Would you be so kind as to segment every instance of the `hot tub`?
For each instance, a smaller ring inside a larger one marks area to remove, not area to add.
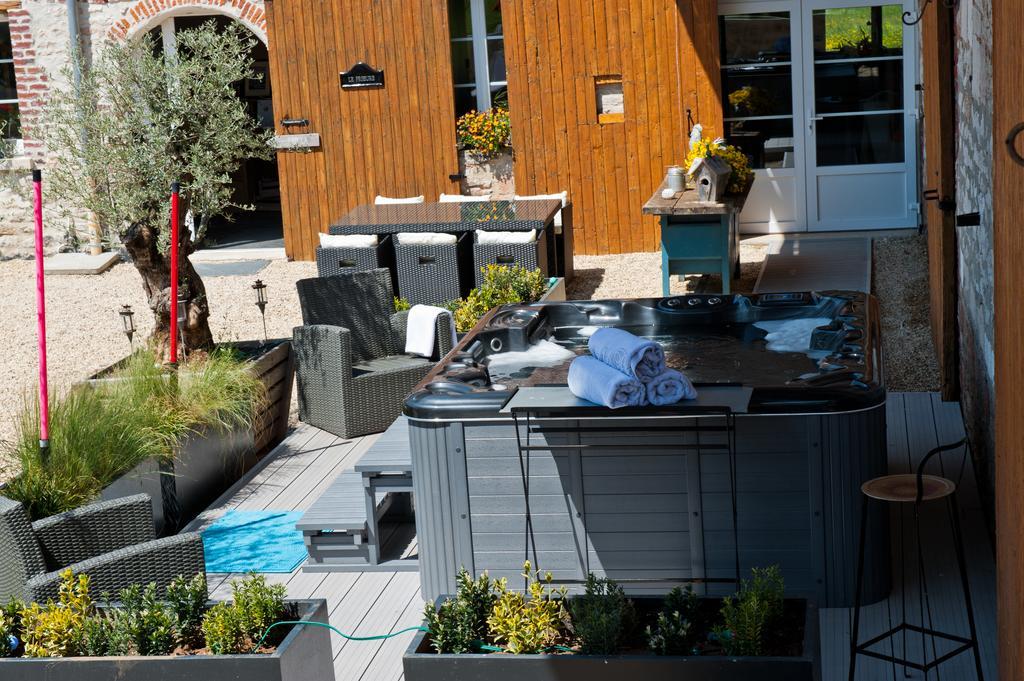
[[[737,561],[743,573],[753,566],[780,565],[790,594],[814,598],[822,607],[849,607],[853,598],[862,481],[886,473],[885,400],[877,303],[862,293],[833,292],[719,296],[696,295],[657,299],[568,302],[502,307],[488,313],[404,403],[409,418],[423,595],[427,599],[453,592],[459,568],[515,579],[525,558],[561,582],[575,587],[589,572],[618,579],[631,592],[663,592],[680,582],[695,581],[705,593],[729,593]],[[686,372],[701,393],[696,403],[611,411],[576,400],[565,387],[568,364],[586,349],[587,337],[598,327],[614,326],[662,342],[670,366]],[[889,555],[883,510],[869,517],[873,542],[866,553],[865,592],[871,601],[885,597],[889,588]]]

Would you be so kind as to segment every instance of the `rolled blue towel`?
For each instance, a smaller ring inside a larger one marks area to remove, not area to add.
[[[621,329],[609,328],[601,328],[590,337],[588,345],[591,353],[594,357],[645,384],[664,372],[666,368],[664,351],[658,342],[646,340]]]
[[[613,409],[632,406],[641,406],[646,402],[644,386],[638,381],[591,356],[579,356],[570,363],[568,375],[568,387],[574,395],[582,399]]]
[[[697,397],[697,393],[690,380],[680,372],[672,369],[668,369],[646,384],[646,397],[650,404],[657,406],[671,405],[683,400],[692,400]]]

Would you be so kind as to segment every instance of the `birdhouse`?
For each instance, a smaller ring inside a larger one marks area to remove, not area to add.
[[[732,170],[730,165],[724,160],[716,156],[697,158],[689,169],[690,176],[696,186],[698,194],[698,200],[704,202],[719,202],[725,193]]]

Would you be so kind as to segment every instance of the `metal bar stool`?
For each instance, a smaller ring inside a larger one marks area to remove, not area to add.
[[[861,489],[863,496],[854,610],[850,646],[849,681],[854,681],[858,654],[903,666],[905,677],[907,667],[923,672],[926,678],[930,670],[967,651],[973,652],[978,681],[983,681],[983,672],[969,585],[957,499],[957,486],[952,480],[923,473],[930,458],[942,452],[966,446],[966,439],[956,443],[940,446],[928,452],[918,465],[915,473],[890,475],[869,480],[863,484]],[[913,512],[916,534],[921,626],[907,622],[905,559],[901,551],[902,622],[884,633],[859,644],[859,627],[868,509],[871,500],[889,503],[914,503]],[[970,633],[968,638],[940,631],[925,625],[924,612],[927,606],[931,626],[931,614],[924,565],[924,558],[920,530],[920,507],[922,503],[945,499],[954,542]],[[873,651],[872,647],[902,633],[904,658]],[[922,662],[908,660],[906,636],[908,631],[920,634],[922,639]],[[934,652],[936,639],[942,639],[958,645],[951,650],[928,661],[926,641],[930,636]]]

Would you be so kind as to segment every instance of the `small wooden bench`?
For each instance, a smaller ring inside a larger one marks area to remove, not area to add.
[[[381,561],[379,522],[391,507],[397,493],[412,495],[412,469],[407,418],[401,415],[359,459],[351,471],[344,471],[309,508],[295,526],[303,532],[309,558],[303,570],[312,571],[368,571],[385,569],[391,571],[413,571],[418,569],[418,561],[411,559]]]

